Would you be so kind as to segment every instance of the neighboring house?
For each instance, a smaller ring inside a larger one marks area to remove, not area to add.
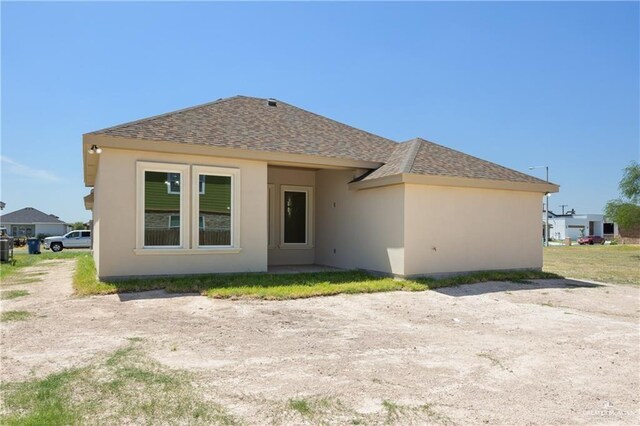
[[[566,237],[575,240],[583,236],[591,235],[612,237],[618,234],[617,224],[607,222],[603,214],[577,214],[572,210],[565,214],[556,214],[549,210],[549,224],[550,238],[563,241]],[[544,211],[543,213],[543,222],[544,220]]]
[[[542,248],[538,229],[541,198],[547,192],[557,192],[559,186],[418,138],[401,144],[354,128],[276,100],[238,96],[85,134],[83,140],[85,186],[94,187],[84,203],[93,213],[93,252],[99,277],[267,271],[271,265],[321,264],[350,269],[356,268],[404,276],[483,270],[534,268],[542,267]]]
[[[48,214],[31,207],[27,207],[22,209],[0,216],[0,223],[2,227],[6,227],[8,235],[15,237],[22,237],[53,236],[62,235],[70,230],[70,226],[54,215]]]

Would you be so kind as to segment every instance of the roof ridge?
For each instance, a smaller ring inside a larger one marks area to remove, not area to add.
[[[410,173],[420,148],[422,144],[419,138],[414,139],[404,143],[412,145],[408,149],[407,153],[402,162],[400,168],[400,173]]]
[[[436,143],[419,137],[414,138],[406,142],[416,141],[415,140],[424,142],[446,150],[452,151],[477,160],[495,165],[496,166],[505,170],[511,171],[527,177],[532,178],[544,183],[552,183],[543,180],[531,175],[522,172],[502,165],[470,154]]]
[[[240,95],[235,95],[230,97],[217,99],[217,100],[204,103],[189,107],[183,108],[176,110],[128,122],[104,128],[87,133],[90,134],[95,134],[104,132],[109,130],[120,129],[125,128],[129,126],[162,118],[172,115],[181,113],[205,107],[211,105],[228,101],[234,99],[239,98],[253,98],[246,96]],[[260,98],[254,98],[252,99],[262,99]]]

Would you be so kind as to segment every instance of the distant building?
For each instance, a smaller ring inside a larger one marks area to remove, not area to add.
[[[548,211],[549,233],[550,239],[561,240],[568,238],[574,240],[583,236],[592,235],[607,237],[612,237],[619,234],[617,224],[607,221],[604,215],[600,214],[576,214],[575,210],[571,210],[565,214],[557,214],[552,211]],[[544,211],[542,217],[544,227],[545,215]]]
[[[51,236],[62,235],[69,231],[71,227],[66,223],[54,215],[48,214],[31,207],[28,207],[0,216],[0,225],[6,228],[7,234],[13,237],[36,237],[40,235]]]

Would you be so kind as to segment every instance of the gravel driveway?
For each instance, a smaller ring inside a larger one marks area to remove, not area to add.
[[[19,284],[3,283],[2,289],[27,289],[30,295],[1,302],[2,310],[24,310],[35,314],[29,320],[2,323],[1,380],[20,381],[95,362],[127,344],[129,338],[141,338],[148,356],[171,368],[194,371],[200,387],[238,417],[251,424],[273,423],[272,408],[292,398],[330,399],[358,413],[377,413],[390,407],[429,406],[429,410],[416,415],[400,409],[390,423],[497,424],[617,423],[634,424],[639,423],[640,355],[640,288],[631,286],[595,285],[566,280],[539,280],[535,284],[487,283],[416,293],[401,292],[338,296],[289,301],[213,300],[197,295],[167,294],[161,291],[81,298],[72,296],[73,260],[40,263],[27,272],[41,276],[42,282]],[[341,423],[329,416],[327,423]],[[281,423],[296,422],[285,417]]]

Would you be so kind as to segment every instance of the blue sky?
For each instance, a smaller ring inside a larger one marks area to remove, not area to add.
[[[640,158],[639,97],[639,4],[631,3],[191,3],[2,3],[2,143],[1,200],[7,203],[6,213],[30,205],[68,221],[87,220],[91,214],[83,209],[82,196],[89,192],[82,182],[81,135],[92,130],[238,94],[275,98],[400,142],[418,136],[544,178],[544,170],[527,171],[530,165],[550,165],[550,180],[561,185],[561,192],[551,197],[551,210],[564,203],[582,213],[600,213],[606,201],[617,197],[621,168]]]

